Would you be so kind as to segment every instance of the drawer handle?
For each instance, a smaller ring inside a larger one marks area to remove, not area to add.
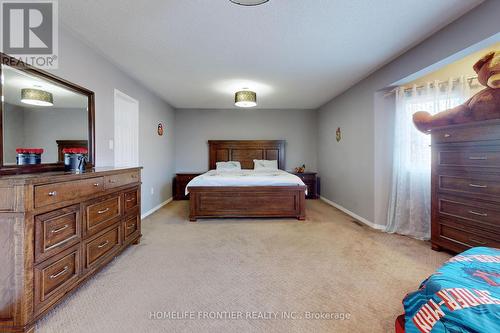
[[[50,275],[50,279],[54,279],[57,278],[62,275],[66,273],[69,267],[67,266],[65,266],[60,272],[56,274]]]
[[[132,197],[131,199],[127,199],[126,202],[130,202],[134,201],[134,200]]]
[[[469,213],[475,215],[485,217],[489,216],[488,215],[487,213],[482,213],[470,210]]]
[[[487,156],[469,156],[469,160],[486,160],[488,159]]]
[[[48,193],[49,194],[47,195],[52,197],[57,195],[57,192],[56,191],[52,191]]]
[[[99,249],[104,247],[108,245],[109,244],[109,240],[106,241],[102,243],[97,246]]]
[[[445,135],[444,133],[444,138],[448,138],[451,137],[451,134],[446,133]]]
[[[131,225],[126,228],[129,230],[134,228],[137,226],[134,224]]]
[[[101,184],[97,183],[94,183],[93,186],[95,187],[97,187]]]
[[[469,238],[469,241],[473,242],[480,245],[486,245],[487,243],[488,242],[481,241],[471,238]]]
[[[51,233],[58,233],[68,228],[69,225],[67,224],[62,227],[55,229],[51,230]]]
[[[469,184],[470,187],[479,188],[487,188],[487,185],[471,184],[473,183]]]
[[[109,208],[107,208],[103,210],[100,210],[96,213],[100,214],[103,214],[109,211]]]

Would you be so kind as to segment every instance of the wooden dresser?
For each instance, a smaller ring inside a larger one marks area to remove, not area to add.
[[[306,199],[317,199],[318,197],[317,175],[317,173],[315,172],[311,172],[297,173],[293,172],[291,173],[295,175],[302,179],[302,180],[305,184],[307,187],[307,194]]]
[[[63,300],[65,296],[98,271],[130,244],[138,244],[141,236],[140,201],[141,176],[139,167],[127,169],[103,169],[81,174],[70,174],[62,172],[54,172],[0,177],[0,332],[32,332],[35,321],[54,306]]]
[[[188,183],[194,178],[204,173],[205,172],[199,172],[197,173],[176,173],[176,176],[173,182],[173,186],[174,200],[188,200],[190,196],[185,194],[185,190]]]
[[[479,246],[500,247],[500,120],[478,122],[465,125],[458,125],[432,130],[432,225],[431,236],[432,248],[436,250],[446,249],[455,252],[460,252],[471,247]]]

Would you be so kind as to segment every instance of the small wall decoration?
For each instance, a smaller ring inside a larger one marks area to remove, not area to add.
[[[163,136],[164,132],[164,128],[162,123],[160,122],[158,123],[157,132],[159,136]]]
[[[341,129],[339,126],[336,131],[336,141],[339,142],[341,141],[342,137]]]

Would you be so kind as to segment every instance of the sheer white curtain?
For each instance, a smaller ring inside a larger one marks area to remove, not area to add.
[[[448,109],[463,103],[470,94],[468,82],[463,77],[458,80],[450,79],[445,85],[438,82],[429,83],[424,87],[419,89],[415,86],[409,89],[401,87],[396,90],[396,106],[394,140],[393,171],[392,188],[388,214],[387,232],[398,233],[420,239],[430,239],[430,216],[431,204],[430,200],[431,192],[430,186],[431,182],[431,161],[430,136],[419,132],[412,123],[412,115],[418,111],[426,111],[432,114]]]

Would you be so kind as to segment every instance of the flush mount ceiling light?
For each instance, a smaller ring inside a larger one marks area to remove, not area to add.
[[[235,105],[239,107],[248,108],[253,107],[257,105],[257,97],[255,92],[248,90],[242,90],[235,93]]]
[[[238,5],[247,6],[255,6],[263,4],[269,1],[270,0],[228,0],[231,2]]]
[[[53,95],[46,91],[35,89],[26,88],[21,90],[21,102],[26,104],[40,106],[53,106]]]

